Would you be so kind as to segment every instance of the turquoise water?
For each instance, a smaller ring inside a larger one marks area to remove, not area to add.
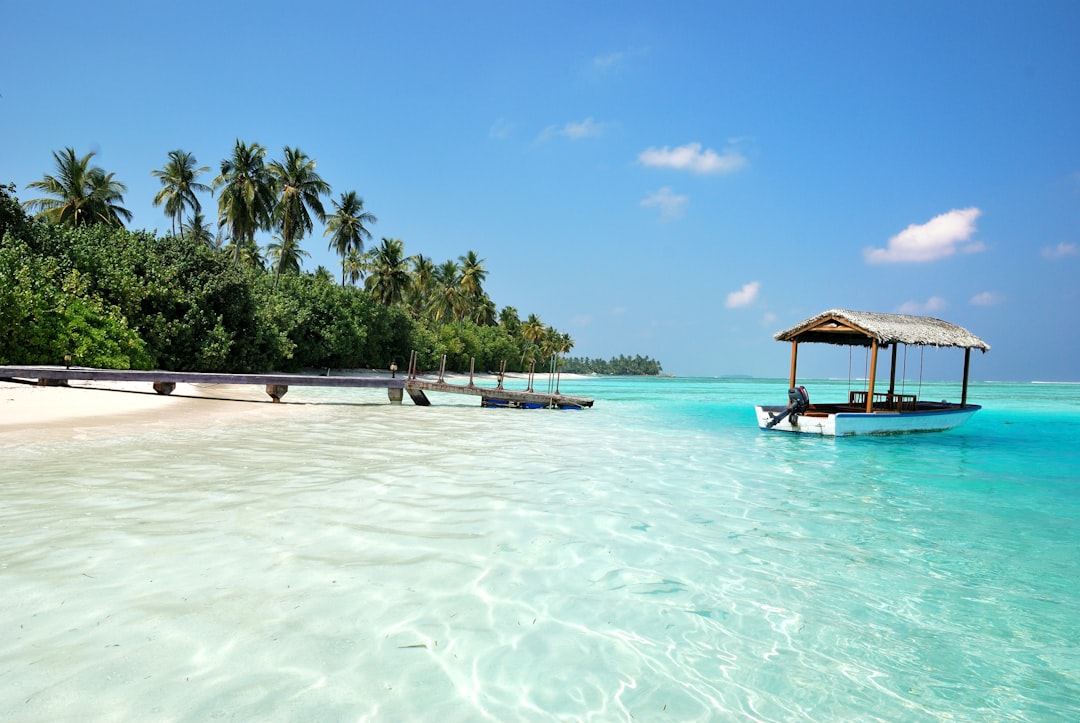
[[[120,436],[0,448],[0,616],[0,717],[15,720],[676,720],[1080,720],[1080,385],[975,384],[969,398],[985,408],[960,429],[936,434],[838,440],[759,432],[751,405],[786,402],[786,380],[563,379],[562,392],[596,397],[596,408],[578,412],[480,409],[475,400],[432,393],[432,408],[387,405],[384,392],[295,388],[255,422],[216,421],[202,429],[127,428]],[[846,396],[847,382],[809,382],[811,399]],[[957,385],[922,385],[923,398],[954,399]]]

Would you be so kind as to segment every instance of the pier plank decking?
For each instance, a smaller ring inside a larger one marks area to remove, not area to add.
[[[265,386],[268,395],[276,402],[285,394],[290,386],[361,387],[387,389],[391,401],[400,401],[405,384],[405,379],[347,376],[324,376],[289,374],[253,374],[182,372],[153,370],[131,370],[97,369],[80,367],[40,366],[0,366],[0,378],[19,379],[37,379],[40,384],[48,384],[47,380],[64,381],[114,381],[145,382],[152,385],[159,394],[170,394],[178,383],[205,384],[252,384]]]
[[[455,384],[443,381],[430,381],[412,377],[406,382],[406,390],[417,406],[426,406],[430,404],[424,392],[432,391],[479,396],[483,405],[491,407],[502,406],[521,408],[539,407],[546,408],[582,408],[591,407],[595,401],[590,398],[552,393],[545,393],[528,390],[514,390],[501,387],[486,387],[473,384]]]

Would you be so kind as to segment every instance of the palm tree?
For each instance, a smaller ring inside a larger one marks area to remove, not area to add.
[[[131,221],[131,213],[119,205],[123,200],[124,184],[114,180],[114,173],[107,174],[99,167],[89,165],[96,152],[91,151],[81,158],[77,157],[73,148],[67,147],[63,151],[53,152],[56,168],[56,175],[45,175],[41,180],[29,183],[27,187],[42,191],[52,197],[35,199],[22,203],[24,208],[36,212],[35,216],[53,223],[75,226],[82,226],[98,223],[122,225],[121,218]]]
[[[331,235],[329,248],[333,248],[342,258],[342,285],[345,286],[345,262],[350,253],[355,251],[357,256],[363,251],[364,240],[373,237],[365,224],[370,225],[377,223],[377,218],[372,214],[363,210],[363,199],[358,196],[355,191],[340,194],[340,201],[332,201],[335,211],[329,218],[323,236]]]
[[[496,307],[493,301],[485,293],[480,300],[473,303],[470,312],[470,320],[479,325],[486,326],[495,326],[497,322],[496,317]]]
[[[530,314],[525,322],[521,325],[520,330],[522,336],[525,341],[537,344],[541,341],[545,333],[545,327],[543,323],[536,314]]]
[[[182,233],[185,237],[206,245],[211,248],[215,248],[215,235],[209,224],[201,212],[195,210],[194,214],[188,219],[187,231]]]
[[[411,257],[412,269],[410,273],[411,281],[406,295],[409,308],[414,317],[421,317],[428,309],[433,291],[435,268],[430,258],[420,254]]]
[[[369,255],[361,252],[356,249],[350,249],[342,260],[342,265],[343,279],[347,278],[351,284],[355,285],[359,281],[363,279],[367,271],[367,267],[370,259]]]
[[[440,325],[447,318],[462,319],[462,300],[460,289],[461,268],[454,260],[448,260],[434,269],[432,284],[433,288],[429,303],[429,312],[433,321]]]
[[[162,169],[151,171],[160,181],[163,188],[153,198],[153,206],[164,205],[165,214],[172,219],[172,230],[175,235],[177,225],[181,226],[179,234],[183,235],[183,216],[185,209],[191,209],[195,215],[201,214],[201,205],[195,193],[212,191],[209,186],[197,181],[198,176],[210,170],[208,166],[197,167],[194,154],[178,149],[168,153],[169,160]]]
[[[508,334],[512,337],[516,337],[518,335],[521,325],[519,314],[516,308],[511,306],[506,306],[499,312],[498,319],[499,326]]]
[[[130,221],[133,213],[119,205],[123,200],[123,193],[127,190],[124,184],[115,180],[115,173],[106,174],[101,168],[93,168],[88,175],[89,189],[88,201],[84,207],[87,211],[88,224],[100,223],[111,226],[122,227],[125,221]]]
[[[301,248],[297,239],[291,241],[283,239],[280,235],[274,235],[272,241],[267,248],[267,257],[272,263],[275,270],[275,286],[280,274],[299,274],[301,270],[301,259],[309,257],[309,253]]]
[[[213,190],[222,189],[218,198],[219,214],[218,225],[229,229],[235,262],[239,263],[242,249],[256,249],[254,238],[256,231],[269,228],[274,204],[274,193],[273,178],[264,164],[266,149],[257,143],[246,144],[237,139],[231,157],[221,162],[220,173],[213,181]]]
[[[485,297],[482,285],[487,276],[487,272],[483,265],[484,259],[479,259],[475,251],[469,250],[467,254],[459,257],[461,264],[461,273],[459,284],[461,294],[469,308],[469,316],[476,316],[476,307],[481,306]]]
[[[541,346],[543,357],[549,359],[557,355],[568,353],[573,348],[574,343],[569,334],[561,333],[554,328],[549,326],[544,331],[544,336],[541,342]]]
[[[403,242],[399,239],[389,239],[384,237],[379,247],[373,252],[370,268],[370,273],[365,282],[366,287],[376,302],[389,306],[401,302],[409,283],[408,259],[404,257]]]
[[[543,323],[536,314],[530,314],[526,321],[522,323],[519,330],[523,341],[522,363],[527,357],[531,361],[536,361],[537,353],[539,350],[539,344],[543,340],[546,331]]]
[[[276,181],[276,188],[278,196],[273,216],[281,235],[281,246],[290,250],[294,258],[298,258],[299,243],[313,228],[312,213],[321,222],[327,218],[320,197],[330,193],[330,186],[315,171],[316,163],[300,150],[286,146],[283,150],[283,159],[270,164],[269,169]],[[275,280],[283,270],[286,257],[283,253],[275,270]]]
[[[540,345],[541,359],[549,363],[555,357],[557,348],[559,347],[561,342],[559,333],[553,326],[547,326],[544,330],[543,336],[540,341]]]
[[[243,239],[239,241],[232,241],[222,246],[219,232],[219,239],[214,243],[225,253],[232,257],[236,265],[265,270],[266,264],[262,251],[253,239]]]
[[[556,352],[560,354],[569,354],[575,345],[575,343],[571,336],[567,333],[563,333],[559,335],[556,344]]]

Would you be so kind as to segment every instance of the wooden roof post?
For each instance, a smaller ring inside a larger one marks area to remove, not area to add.
[[[789,388],[794,388],[796,380],[797,356],[797,350],[798,342],[793,339],[792,344],[791,366],[790,373]]]
[[[872,338],[872,343],[871,360],[868,383],[868,387],[865,413],[872,413],[873,409],[873,399],[876,371],[878,351],[878,343],[876,338]]]
[[[891,366],[890,376],[889,393],[891,397],[895,392],[895,383],[897,360],[898,342],[894,341],[892,345]]]
[[[966,407],[967,393],[969,374],[969,369],[971,350],[970,348],[966,348],[965,353],[963,373],[962,390],[961,408]]]

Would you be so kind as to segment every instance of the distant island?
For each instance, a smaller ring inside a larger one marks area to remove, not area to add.
[[[657,360],[637,355],[631,357],[620,355],[609,360],[573,357],[564,360],[561,370],[567,373],[609,375],[642,376],[658,376],[662,369],[661,363]]]

